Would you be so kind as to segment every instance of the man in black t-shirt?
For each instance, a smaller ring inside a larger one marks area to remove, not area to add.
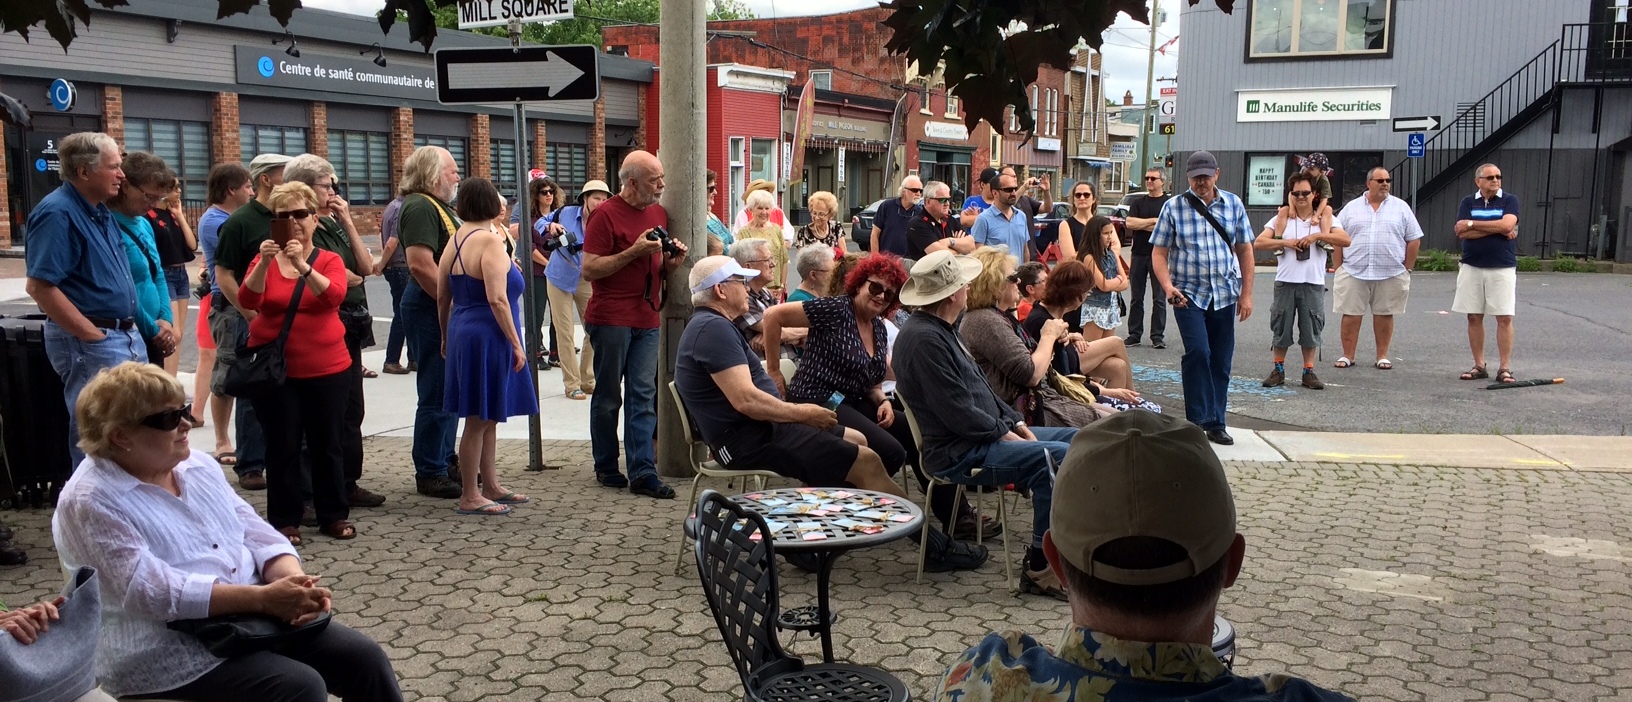
[[[1130,264],[1131,301],[1127,320],[1129,333],[1125,340],[1127,346],[1140,346],[1144,333],[1144,300],[1148,284],[1151,293],[1150,337],[1153,348],[1164,350],[1167,306],[1152,266],[1152,250],[1151,235],[1164,204],[1172,197],[1164,192],[1165,180],[1161,169],[1151,168],[1146,173],[1143,180],[1148,192],[1130,203],[1125,225],[1132,234],[1132,256]]]
[[[925,184],[925,198],[921,214],[914,219],[907,232],[908,250],[905,259],[916,261],[929,253],[943,249],[950,249],[959,254],[971,254],[978,246],[961,227],[957,218],[953,216],[949,185],[939,181],[932,181]]]
[[[909,175],[903,180],[899,190],[899,197],[881,202],[875,214],[870,235],[870,252],[888,252],[903,257],[907,252],[907,231],[909,226],[921,213],[920,201],[924,190],[923,183],[917,175]]]

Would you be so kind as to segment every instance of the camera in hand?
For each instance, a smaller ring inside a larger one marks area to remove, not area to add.
[[[554,236],[548,237],[542,240],[542,248],[547,252],[553,252],[557,250],[564,250],[571,254],[578,254],[582,249],[582,243],[577,241],[570,233],[563,232]]]
[[[664,227],[659,226],[652,229],[646,236],[649,240],[660,241],[665,257],[672,257],[679,256],[681,252],[675,241]]]

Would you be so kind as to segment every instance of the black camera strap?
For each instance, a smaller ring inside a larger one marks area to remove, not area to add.
[[[1193,209],[1205,219],[1225,242],[1228,249],[1233,250],[1234,246],[1233,240],[1218,221],[1212,214],[1206,204],[1201,201],[1193,192],[1187,191],[1182,195]]]

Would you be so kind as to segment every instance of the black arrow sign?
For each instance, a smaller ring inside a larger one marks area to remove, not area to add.
[[[572,100],[593,100],[599,97],[600,77],[598,69],[599,49],[588,45],[532,46],[518,49],[441,49],[434,52],[438,79],[437,100],[444,104],[499,103],[516,101],[533,102]]]
[[[1416,117],[1398,118],[1393,119],[1392,128],[1393,132],[1413,132],[1434,131],[1440,128],[1441,121],[1439,116],[1420,116]]]

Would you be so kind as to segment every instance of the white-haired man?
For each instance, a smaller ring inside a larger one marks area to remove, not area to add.
[[[398,238],[405,249],[410,278],[400,306],[409,347],[418,352],[416,383],[418,397],[411,450],[417,493],[435,498],[456,499],[462,496],[460,485],[450,468],[456,459],[454,443],[458,418],[444,409],[445,362],[439,351],[443,341],[437,302],[440,282],[440,258],[459,223],[448,202],[452,201],[461,178],[457,163],[446,149],[428,145],[415,150],[406,161],[400,189],[403,203],[399,211]]]
[[[874,217],[871,232],[871,252],[887,252],[904,257],[908,251],[907,230],[920,211],[920,202],[924,189],[923,181],[917,175],[909,175],[904,178],[898,190],[898,197],[881,202]]]

